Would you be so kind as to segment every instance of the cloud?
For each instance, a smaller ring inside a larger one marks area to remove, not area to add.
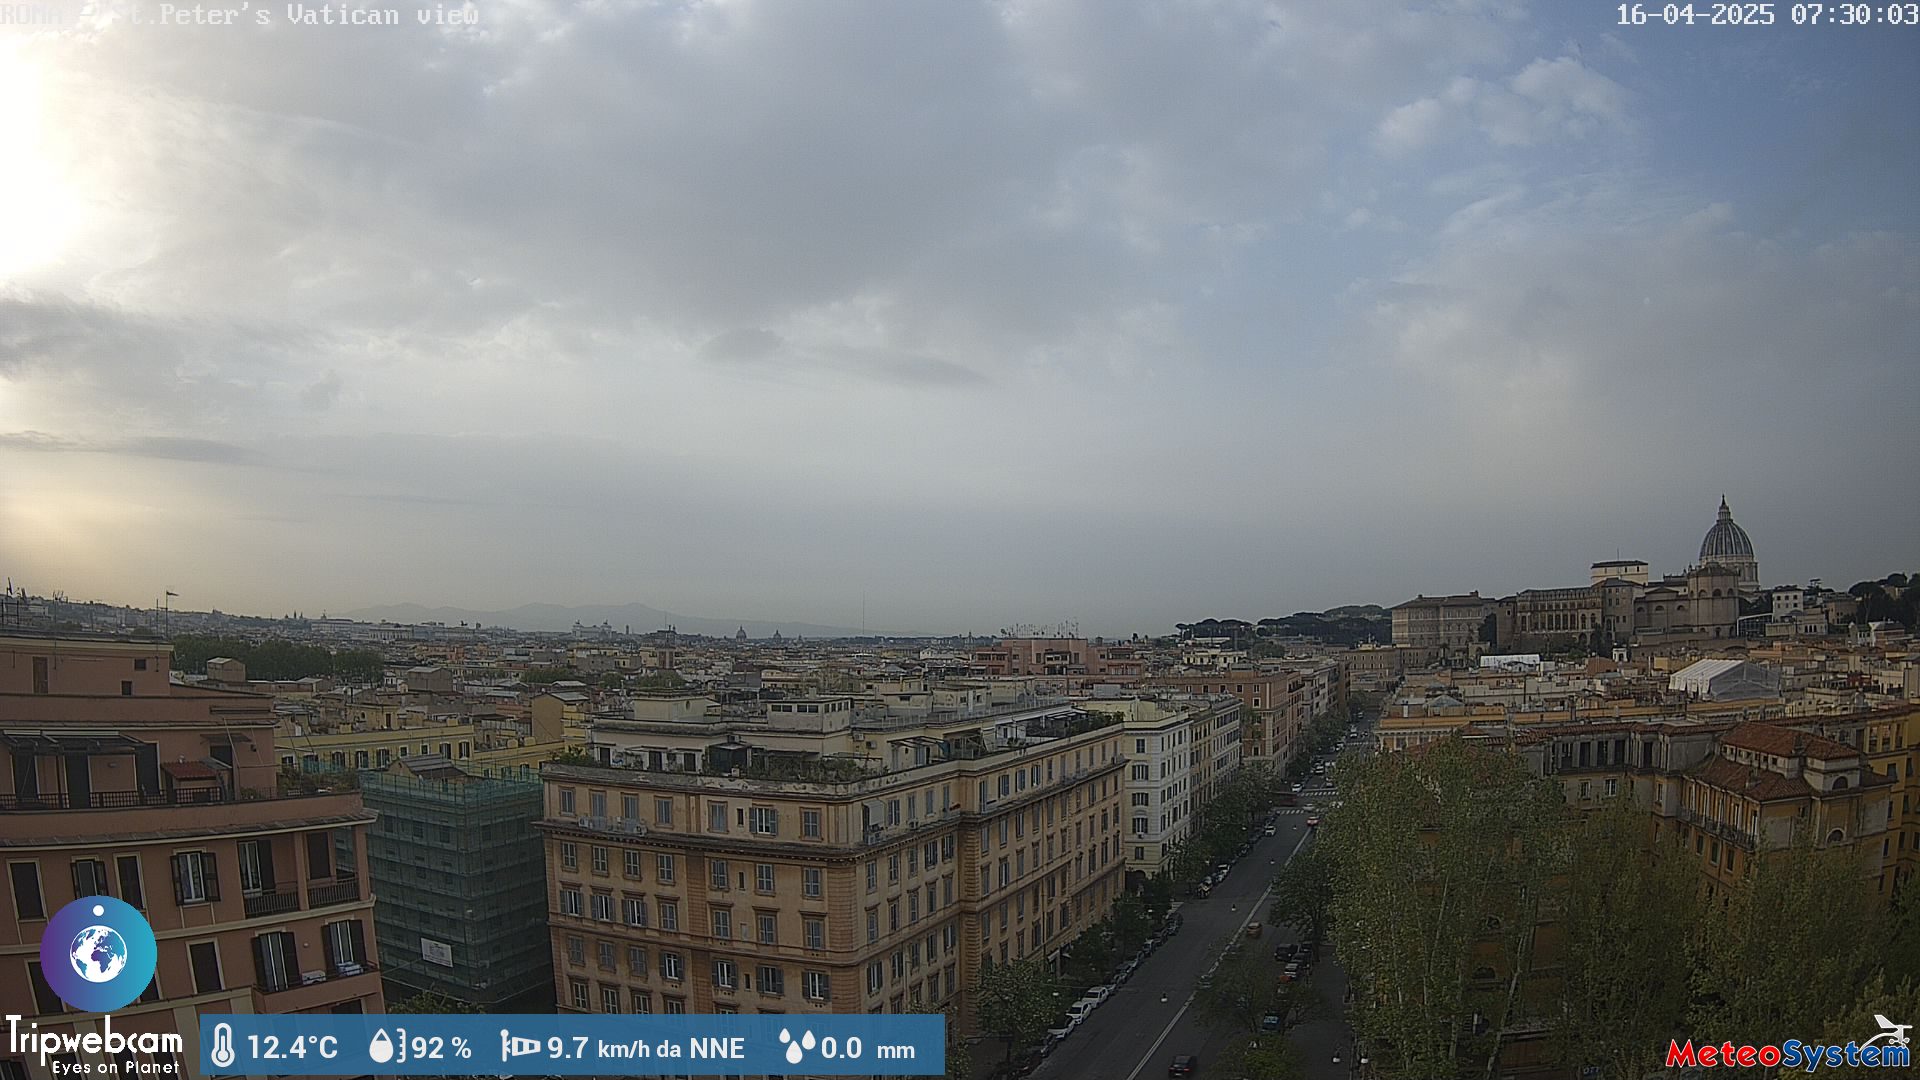
[[[45,453],[77,453],[102,454],[196,463],[230,465],[255,463],[260,458],[255,452],[244,447],[214,440],[187,437],[141,436],[118,440],[94,441],[33,431],[0,433],[0,449]]]
[[[1462,136],[1469,127],[1497,147],[1525,147],[1559,139],[1577,139],[1608,131],[1630,130],[1629,92],[1620,84],[1583,64],[1576,56],[1562,56],[1555,59],[1535,59],[1502,84],[1465,76],[1454,77],[1442,92],[1390,109],[1376,126],[1373,139],[1376,150],[1389,157],[1405,157]]]

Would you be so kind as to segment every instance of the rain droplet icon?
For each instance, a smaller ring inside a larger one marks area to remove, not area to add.
[[[779,1034],[779,1041],[787,1045],[785,1056],[789,1064],[799,1064],[804,1055],[800,1043],[794,1042],[788,1029],[783,1028]],[[811,1034],[807,1033],[807,1041],[811,1041]]]
[[[816,1046],[816,1041],[812,1032],[809,1030],[804,1033],[800,1044],[807,1050],[811,1050]]]
[[[383,1029],[377,1029],[369,1044],[368,1052],[370,1059],[376,1063],[385,1063],[391,1060],[394,1054],[394,1047],[391,1039]]]

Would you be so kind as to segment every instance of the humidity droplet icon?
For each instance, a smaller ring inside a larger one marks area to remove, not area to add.
[[[378,1064],[383,1064],[391,1060],[394,1055],[394,1044],[384,1029],[377,1029],[369,1044],[368,1053],[371,1060]]]

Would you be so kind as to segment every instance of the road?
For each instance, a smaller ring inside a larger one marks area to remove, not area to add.
[[[1175,1054],[1198,1054],[1200,1080],[1223,1075],[1212,1067],[1238,1037],[1207,1029],[1190,1008],[1194,989],[1227,941],[1243,936],[1248,921],[1268,919],[1267,890],[1280,865],[1309,840],[1304,809],[1283,810],[1274,836],[1262,838],[1207,899],[1188,899],[1180,908],[1184,927],[1044,1060],[1030,1076],[1036,1080],[1159,1080]],[[1328,999],[1328,1020],[1302,1026],[1289,1036],[1299,1045],[1308,1077],[1348,1080],[1347,1054],[1339,1065],[1332,1064],[1333,1053],[1351,1042],[1341,1018],[1345,983],[1327,948],[1313,974],[1314,984]],[[1268,927],[1254,947],[1270,959],[1274,945],[1295,940],[1285,928]],[[1311,791],[1302,795],[1303,803],[1315,797]]]

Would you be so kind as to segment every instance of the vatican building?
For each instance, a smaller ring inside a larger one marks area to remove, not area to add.
[[[1746,531],[1733,520],[1729,507],[1723,494],[1716,522],[1705,535],[1699,552],[1698,565],[1703,566],[1714,564],[1738,572],[1738,590],[1743,594],[1755,594],[1760,588],[1758,564],[1751,541]]]

